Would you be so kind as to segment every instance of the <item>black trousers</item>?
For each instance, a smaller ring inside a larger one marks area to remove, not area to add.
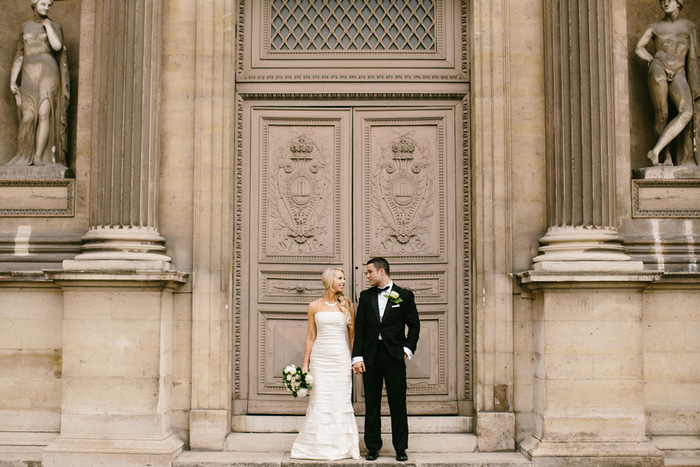
[[[396,451],[406,451],[408,444],[408,424],[406,404],[406,367],[404,359],[398,360],[390,355],[383,343],[380,340],[375,361],[370,365],[366,365],[366,370],[363,376],[363,384],[365,395],[365,403],[366,407],[364,440],[368,450],[378,450],[382,448],[381,429],[381,402],[383,381],[386,385],[387,397],[390,410],[392,429],[392,443]]]

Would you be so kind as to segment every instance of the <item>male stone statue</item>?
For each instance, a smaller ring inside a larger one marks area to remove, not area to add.
[[[636,46],[636,54],[647,62],[649,68],[647,79],[655,114],[654,130],[658,140],[647,156],[655,166],[662,165],[675,165],[670,149],[673,149],[676,165],[699,165],[695,138],[700,138],[700,89],[700,69],[698,65],[698,49],[695,25],[691,21],[679,18],[685,0],[659,0],[660,5],[664,12],[664,18],[648,26]],[[675,116],[669,121],[669,101],[673,104]],[[656,52],[653,56],[645,47],[652,41]]]

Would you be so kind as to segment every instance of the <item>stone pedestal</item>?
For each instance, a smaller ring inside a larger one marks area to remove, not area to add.
[[[511,451],[515,450],[515,414],[512,412],[478,412],[476,422],[476,432],[478,439],[478,448],[480,452],[488,452]]]
[[[643,291],[647,285],[659,279],[660,273],[654,272],[594,274],[586,273],[550,273],[531,271],[520,276],[524,285],[534,292],[534,342],[535,374],[534,379],[536,428],[528,439],[521,444],[521,450],[531,457],[535,466],[585,465],[606,466],[663,466],[663,453],[655,448],[646,435],[644,394]]]
[[[172,459],[181,452],[184,443],[171,431],[173,328],[172,288],[185,280],[185,274],[175,272],[123,270],[105,271],[45,271],[46,275],[63,289],[64,306],[61,429],[59,437],[44,449],[43,465],[47,467],[90,465],[128,466],[135,465],[169,466]]]

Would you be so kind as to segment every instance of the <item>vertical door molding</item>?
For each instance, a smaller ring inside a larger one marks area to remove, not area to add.
[[[231,313],[233,245],[241,241],[239,230],[234,231],[232,215],[240,192],[232,193],[235,163],[236,177],[241,176],[238,165],[241,151],[237,148],[234,162],[232,142],[233,120],[235,99],[233,35],[234,25],[234,2],[227,0],[197,0],[196,61],[195,145],[194,164],[194,224],[192,340],[192,388],[190,422],[190,448],[195,449],[223,450],[225,438],[231,427],[232,371],[232,340]],[[240,214],[237,209],[235,214],[238,221]]]

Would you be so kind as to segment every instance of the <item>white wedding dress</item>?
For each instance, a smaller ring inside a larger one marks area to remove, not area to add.
[[[336,460],[348,458],[359,459],[359,435],[351,400],[352,384],[351,359],[345,315],[340,311],[321,311],[314,314],[317,334],[311,353],[309,371],[313,378],[312,390],[303,425],[293,445],[290,457],[297,459]]]

